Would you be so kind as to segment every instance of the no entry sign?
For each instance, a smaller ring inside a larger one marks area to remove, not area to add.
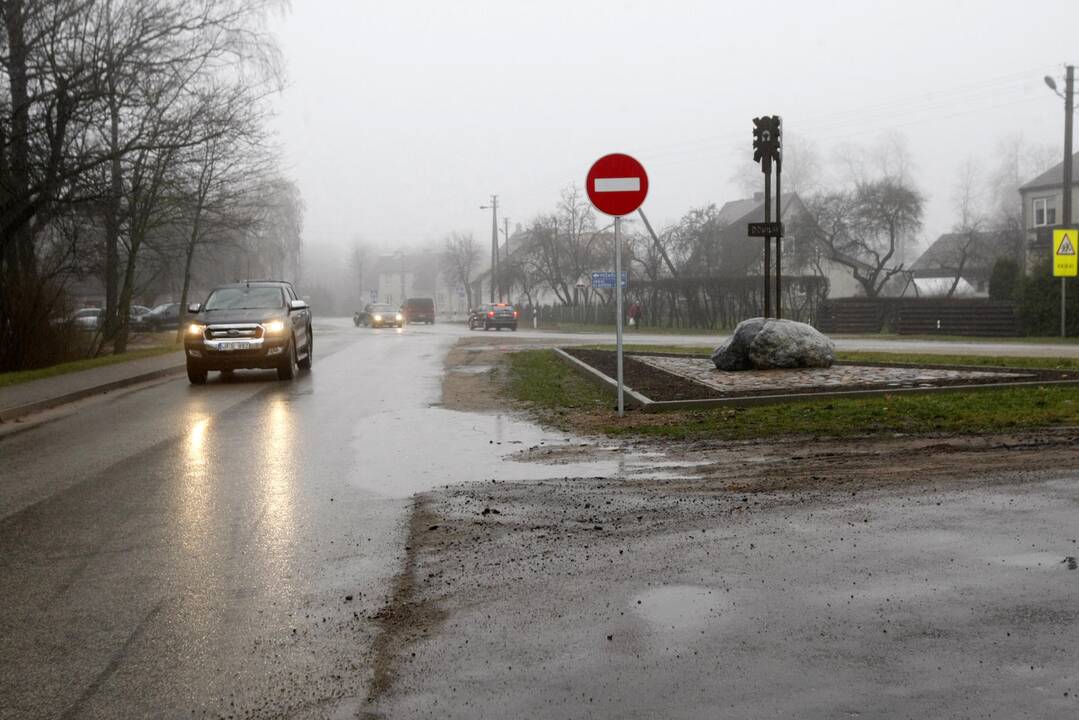
[[[596,161],[588,172],[586,183],[586,187],[589,198],[594,207],[601,212],[616,217],[631,214],[641,206],[648,192],[648,178],[644,168],[635,158],[624,154],[614,153],[605,156]]]

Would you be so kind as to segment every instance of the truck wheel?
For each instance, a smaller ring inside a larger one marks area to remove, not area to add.
[[[305,357],[298,362],[298,367],[303,370],[308,371],[311,369],[313,361],[313,335],[309,326],[307,330],[307,343]]]
[[[196,366],[189,362],[187,365],[187,373],[190,383],[194,385],[204,385],[207,380],[207,370]]]
[[[285,353],[285,358],[282,365],[278,366],[277,371],[278,379],[284,381],[293,379],[298,374],[298,364],[295,340],[290,341]]]

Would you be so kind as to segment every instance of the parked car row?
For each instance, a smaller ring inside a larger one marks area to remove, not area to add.
[[[141,305],[132,305],[129,309],[129,329],[134,332],[173,330],[179,327],[179,303],[164,303],[152,309]],[[104,323],[105,312],[103,308],[95,307],[76,310],[67,316],[54,319],[52,323],[56,325],[69,324],[76,329],[89,332],[95,332],[101,329]]]

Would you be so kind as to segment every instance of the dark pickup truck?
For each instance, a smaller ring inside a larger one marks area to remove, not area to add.
[[[307,302],[297,296],[291,284],[283,281],[248,281],[219,287],[211,291],[205,303],[189,305],[189,317],[184,336],[187,371],[191,384],[205,384],[208,371],[220,371],[226,375],[237,369],[276,369],[280,380],[291,380],[300,369],[310,369],[313,358],[313,340],[311,311]]]

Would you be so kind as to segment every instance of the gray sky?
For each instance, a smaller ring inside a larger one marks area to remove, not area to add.
[[[514,225],[552,208],[562,186],[582,180],[594,158],[611,151],[634,153],[650,172],[650,193],[644,207],[655,225],[674,221],[691,207],[741,196],[731,177],[736,161],[751,154],[751,117],[767,113],[782,113],[787,131],[808,138],[828,161],[845,141],[871,144],[885,131],[903,132],[914,158],[914,180],[930,201],[924,237],[934,237],[953,223],[950,195],[958,167],[971,154],[992,166],[997,138],[1018,131],[1034,143],[1062,143],[1062,102],[1043,85],[1044,74],[1061,75],[1064,61],[1079,61],[1079,4],[1072,0],[1044,0],[1035,6],[1008,1],[861,2],[638,2],[463,0],[444,2],[294,0],[292,13],[274,24],[288,63],[289,87],[279,101],[277,128],[307,205],[307,244],[342,243],[357,235],[388,249],[440,240],[451,229],[489,238],[490,214],[479,209],[493,191]]]

